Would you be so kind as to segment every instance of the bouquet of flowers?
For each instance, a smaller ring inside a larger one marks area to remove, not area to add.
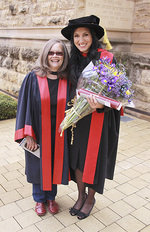
[[[115,109],[120,110],[122,106],[122,103],[126,102],[130,103],[132,99],[133,95],[133,90],[131,90],[132,83],[126,75],[125,69],[122,64],[111,64],[109,59],[105,58],[96,61],[95,67],[91,61],[88,66],[84,69],[78,81],[76,98],[71,109],[68,110],[65,117],[60,125],[60,129],[61,133],[66,129],[71,126],[75,126],[75,125],[80,119],[93,112],[93,110],[90,106],[86,98],[91,94],[95,96],[98,102],[102,104]]]

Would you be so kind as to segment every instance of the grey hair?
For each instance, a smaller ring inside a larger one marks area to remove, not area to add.
[[[60,40],[56,39],[52,39],[48,41],[47,42],[43,48],[38,58],[35,63],[34,67],[32,69],[35,73],[41,77],[43,77],[47,75],[47,73],[51,71],[51,70],[48,64],[48,53],[54,44],[59,43],[62,45],[63,50],[64,54],[64,58],[63,63],[59,70],[58,71],[58,77],[66,77],[67,73],[67,69],[69,57],[68,51],[66,45]]]

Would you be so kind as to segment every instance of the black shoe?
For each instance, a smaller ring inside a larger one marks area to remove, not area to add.
[[[86,215],[84,212],[79,211],[77,214],[78,219],[81,220],[87,218],[90,214],[94,206],[96,201],[94,197],[94,202],[91,209],[90,210]]]
[[[78,210],[73,207],[69,209],[69,214],[70,212],[71,216],[73,216],[77,215],[80,210],[79,208]]]
[[[87,194],[85,192],[86,196],[85,199],[81,207],[80,208],[80,209],[77,209],[73,207],[69,209],[69,211],[72,217],[73,216],[74,216],[78,214],[81,209],[83,206],[86,200],[87,196]]]

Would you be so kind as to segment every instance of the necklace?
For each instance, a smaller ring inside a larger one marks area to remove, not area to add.
[[[51,71],[50,74],[54,75],[58,75],[58,72],[55,72]]]

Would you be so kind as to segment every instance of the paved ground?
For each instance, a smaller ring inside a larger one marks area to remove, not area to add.
[[[96,194],[96,204],[90,216],[86,219],[80,221],[75,217],[70,216],[68,209],[73,205],[77,195],[76,185],[72,182],[70,182],[69,186],[59,186],[57,201],[60,206],[60,213],[54,216],[53,216],[48,213],[43,217],[38,217],[34,211],[35,202],[32,199],[32,193],[31,184],[27,184],[24,172],[24,153],[13,140],[14,132],[15,119],[10,120],[0,121],[0,232],[14,232],[18,231],[27,232],[55,232],[59,231],[64,232],[68,232],[72,231],[77,232],[83,231],[88,232],[96,232],[100,231],[105,232],[135,232],[139,231],[146,232],[150,231],[150,122],[139,119],[138,119],[128,115],[122,117],[120,135],[118,154],[114,180],[112,181],[106,181],[105,187],[105,191],[103,195]]]

